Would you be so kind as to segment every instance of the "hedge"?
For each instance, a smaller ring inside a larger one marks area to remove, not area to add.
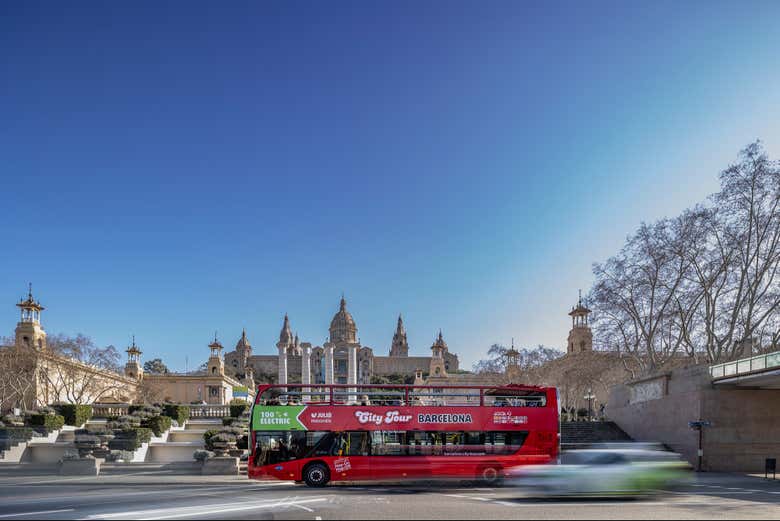
[[[249,403],[242,401],[240,403],[236,403],[236,400],[232,400],[230,404],[230,416],[234,418],[239,418],[249,407]]]
[[[154,416],[143,421],[142,426],[149,429],[158,437],[171,428],[172,423],[172,419],[167,416]]]
[[[83,425],[92,418],[93,412],[91,405],[67,404],[62,404],[55,407],[58,413],[64,417],[65,424],[78,427]]]
[[[64,417],[60,415],[40,414],[34,414],[29,416],[29,425],[33,427],[44,427],[47,432],[58,430],[62,428],[65,422]]]
[[[212,450],[214,448],[211,444],[211,438],[215,436],[220,433],[220,430],[215,429],[213,430],[209,430],[204,433],[204,438],[205,446],[208,450]]]
[[[115,431],[115,438],[109,442],[109,449],[113,450],[134,451],[141,447],[142,443],[147,443],[151,440],[152,432],[149,428],[134,428],[136,429],[124,430],[119,430]]]
[[[187,406],[171,404],[166,404],[163,408],[163,414],[166,416],[176,420],[180,427],[189,419],[190,415],[190,408]]]
[[[7,450],[16,445],[23,442],[29,441],[33,435],[33,429],[28,427],[4,427],[0,429],[0,451]]]

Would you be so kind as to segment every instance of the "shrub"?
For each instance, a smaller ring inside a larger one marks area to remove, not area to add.
[[[128,409],[129,415],[137,417],[142,419],[142,420],[150,418],[161,415],[162,411],[160,407],[155,406],[151,405],[131,405]]]
[[[106,460],[111,462],[124,461],[128,462],[133,460],[134,453],[130,451],[120,450],[111,450],[107,456],[106,455]]]
[[[194,460],[202,462],[208,459],[213,457],[216,455],[212,452],[207,450],[198,450],[193,453]]]
[[[210,441],[212,445],[216,442],[223,442],[232,443],[236,442],[236,437],[234,434],[221,432],[210,438]]]
[[[135,428],[133,429],[115,431],[116,437],[108,443],[111,450],[136,451],[143,443],[147,443],[151,440],[152,432],[149,428]]]
[[[177,421],[180,426],[184,424],[188,420],[190,416],[190,408],[186,406],[171,404],[165,404],[164,407],[163,414]]]
[[[91,419],[93,413],[91,405],[69,404],[57,405],[57,412],[65,418],[65,424],[73,426],[81,426]]]
[[[215,430],[209,430],[204,433],[204,441],[205,445],[207,448],[211,448],[211,438],[219,433],[219,430],[213,429]]]
[[[142,426],[149,429],[158,437],[171,428],[172,423],[172,419],[167,416],[154,416],[143,421]]]
[[[43,414],[31,414],[28,419],[30,426],[43,428],[48,432],[58,430],[62,428],[64,424],[64,419],[61,415]]]
[[[230,417],[237,418],[243,415],[243,414],[249,407],[249,403],[243,400],[237,399],[233,399],[230,403]]]
[[[0,428],[0,451],[7,450],[20,443],[28,441],[33,437],[33,429],[26,427],[19,427],[7,426]]]
[[[13,427],[20,427],[24,426],[24,418],[13,414],[8,414],[3,417],[3,422],[6,426]]]

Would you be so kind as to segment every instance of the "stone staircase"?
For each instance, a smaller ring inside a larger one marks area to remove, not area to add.
[[[145,462],[156,463],[193,462],[193,453],[197,450],[201,450],[205,448],[203,435],[209,430],[218,429],[222,427],[222,419],[191,419],[187,421],[183,429],[172,429],[165,441],[152,441],[149,445],[149,449],[144,460]]]
[[[585,448],[597,444],[610,443],[629,442],[634,441],[625,432],[613,422],[606,421],[590,422],[561,422],[561,445],[563,449],[574,449]]]

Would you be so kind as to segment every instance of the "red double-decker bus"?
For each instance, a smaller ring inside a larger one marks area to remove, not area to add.
[[[260,385],[251,414],[251,455],[247,466],[250,479],[276,479],[304,482],[310,486],[323,486],[332,481],[350,481],[441,478],[478,479],[488,483],[501,481],[505,469],[521,465],[550,463],[557,458],[559,449],[559,409],[556,389],[516,385],[494,387],[484,386],[316,385]]]

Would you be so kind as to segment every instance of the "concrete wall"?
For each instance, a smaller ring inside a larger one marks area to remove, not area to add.
[[[763,472],[766,458],[780,458],[780,390],[752,390],[731,388],[733,389],[707,389],[702,392],[702,418],[707,419],[712,418],[713,425],[704,432],[705,457],[705,465],[713,470]]]
[[[665,443],[695,465],[697,459],[698,433],[688,427],[688,422],[701,419],[712,422],[712,426],[705,429],[703,437],[704,456],[703,470],[733,472],[763,472],[765,457],[780,457],[780,390],[748,390],[733,388],[715,388],[711,385],[707,366],[694,366],[644,380],[616,386],[612,389],[607,410],[610,418],[635,440]],[[641,392],[642,388],[657,389],[660,382],[665,382],[666,386],[660,396]]]

